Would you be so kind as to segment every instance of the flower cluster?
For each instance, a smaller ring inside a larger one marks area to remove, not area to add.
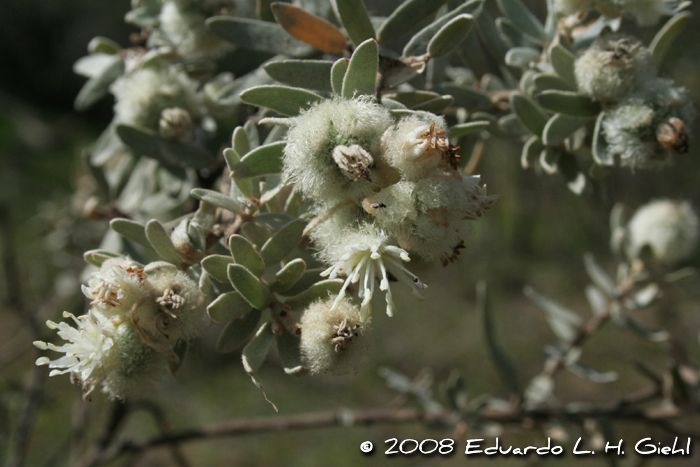
[[[345,279],[345,284],[333,307],[338,307],[351,284],[358,284],[362,318],[366,319],[370,312],[370,302],[378,280],[380,290],[386,292],[387,312],[390,316],[395,308],[389,282],[400,281],[411,287],[416,295],[426,286],[404,266],[412,253],[428,261],[439,259],[446,263],[456,258],[471,220],[478,218],[497,201],[497,197],[486,195],[485,189],[478,184],[478,177],[465,177],[459,171],[457,149],[447,140],[445,119],[427,112],[418,112],[394,122],[389,111],[369,98],[347,100],[336,98],[319,103],[292,120],[284,156],[285,176],[299,191],[313,202],[313,210],[318,216],[310,232],[323,260],[332,265],[324,274]]]
[[[90,301],[91,309],[83,316],[76,317],[66,312],[63,317],[72,319],[76,326],[48,321],[47,327],[58,330],[58,336],[69,343],[60,346],[40,341],[33,343],[39,348],[64,353],[64,356],[53,361],[46,357],[39,358],[36,363],[54,368],[49,376],[70,373],[74,380],[81,383],[86,398],[100,382],[111,397],[126,398],[143,392],[154,379],[165,373],[168,367],[173,370],[179,362],[178,348],[199,334],[203,321],[203,299],[195,283],[187,274],[164,262],[156,262],[142,268],[128,258],[118,257],[104,262],[100,270],[93,274],[87,285],[82,286],[83,293]]]
[[[579,92],[603,104],[602,134],[607,144],[606,151],[611,158],[619,157],[620,163],[633,169],[659,168],[672,163],[672,155],[685,153],[689,149],[686,128],[695,118],[695,111],[684,88],[675,86],[672,80],[659,77],[653,64],[651,52],[634,38],[614,35],[600,38],[576,61],[575,69]]]

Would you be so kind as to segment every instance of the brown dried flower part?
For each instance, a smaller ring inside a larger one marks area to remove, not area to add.
[[[181,108],[169,108],[162,111],[159,123],[159,132],[160,136],[167,140],[171,140],[184,142],[192,140],[193,136],[194,126],[191,116],[187,111]]]
[[[442,266],[447,267],[451,263],[455,262],[459,257],[461,250],[465,248],[464,240],[460,240],[458,244],[453,247],[452,252],[449,256],[445,256],[441,258]]]
[[[355,144],[348,147],[343,145],[336,146],[333,151],[333,159],[341,170],[343,174],[353,181],[358,181],[362,178],[370,182],[369,168],[373,165],[374,161],[372,157],[368,152],[358,145]]]
[[[459,156],[456,152],[461,148],[458,146],[456,147],[451,144],[445,135],[447,131],[441,130],[435,130],[436,123],[433,122],[428,130],[417,138],[426,140],[428,146],[432,149],[436,149],[443,152],[443,161],[455,170],[458,170]]]
[[[674,154],[683,154],[688,152],[688,136],[686,131],[684,122],[680,119],[675,117],[671,117],[665,122],[660,123],[656,129],[656,137],[659,143]]]

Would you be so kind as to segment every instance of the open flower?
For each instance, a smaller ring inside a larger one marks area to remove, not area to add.
[[[47,321],[47,326],[51,329],[58,329],[58,335],[69,343],[59,346],[41,341],[35,341],[34,345],[40,349],[65,353],[65,356],[52,361],[47,357],[41,357],[36,361],[36,365],[48,365],[52,370],[49,376],[73,373],[86,385],[92,386],[102,377],[94,375],[101,373],[100,369],[104,367],[106,356],[114,343],[113,339],[105,334],[103,327],[96,316],[91,312],[78,318],[65,311],[62,315],[67,318],[72,318],[78,328],[70,326],[67,322],[56,323],[52,321]]]
[[[334,310],[345,296],[345,292],[350,284],[359,283],[359,288],[358,296],[363,299],[361,306],[361,316],[364,321],[371,312],[370,301],[374,292],[377,274],[381,276],[379,289],[386,292],[387,314],[393,316],[394,303],[389,283],[390,278],[403,282],[413,289],[413,293],[416,298],[423,299],[418,291],[427,287],[419,278],[403,266],[402,262],[409,262],[410,258],[407,252],[399,247],[387,244],[385,237],[373,238],[375,239],[345,246],[346,253],[340,257],[336,263],[321,274],[330,278],[345,277],[345,282],[331,310]]]

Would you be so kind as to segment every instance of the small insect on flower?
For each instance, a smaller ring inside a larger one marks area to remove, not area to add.
[[[684,122],[680,119],[672,116],[668,121],[660,123],[655,130],[656,138],[662,146],[663,146],[674,154],[683,154],[688,152],[688,136],[686,131]]]

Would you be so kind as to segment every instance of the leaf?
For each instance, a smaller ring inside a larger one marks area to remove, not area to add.
[[[308,369],[303,366],[300,349],[300,341],[299,337],[295,336],[283,327],[282,332],[275,336],[275,340],[282,365],[286,374],[296,376],[302,376],[308,374]]]
[[[216,345],[216,351],[220,353],[227,353],[236,349],[254,332],[257,325],[260,320],[261,315],[261,311],[255,309],[241,317],[230,321],[224,328],[219,336]]]
[[[240,94],[240,99],[251,105],[265,107],[286,116],[296,116],[300,114],[302,110],[306,110],[314,104],[323,100],[323,98],[317,94],[303,89],[284,86],[272,85],[263,85],[261,86],[255,86],[246,90]]]
[[[692,15],[690,12],[685,11],[675,15],[666,22],[653,39],[649,47],[652,53],[653,59],[657,66],[661,64],[668,50],[673,42],[684,29],[686,24],[690,19]]]
[[[483,6],[484,0],[472,0],[463,4],[446,14],[440,17],[417,33],[412,37],[403,49],[403,56],[416,56],[425,54],[428,50],[428,44],[442,27],[454,18],[462,14],[467,14],[474,17],[479,15]]]
[[[120,45],[113,40],[105,37],[97,36],[90,40],[88,44],[88,52],[91,54],[108,54],[112,55],[117,54],[122,50]]]
[[[509,114],[502,117],[498,120],[498,126],[504,135],[512,136],[516,136],[526,134],[527,130],[522,124],[518,118],[515,114]]]
[[[592,143],[592,154],[596,163],[602,166],[614,166],[614,159],[612,154],[607,149],[607,142],[603,134],[603,126],[602,124],[605,117],[605,112],[601,112],[596,121]]]
[[[345,28],[347,33],[354,45],[358,45],[368,39],[376,39],[376,34],[374,28],[363,1],[361,0],[332,0],[332,5],[337,17]]]
[[[133,241],[138,244],[150,249],[153,249],[146,235],[144,225],[135,221],[129,219],[119,218],[115,218],[110,221],[110,228],[114,231],[126,238]]]
[[[303,276],[306,270],[306,264],[303,259],[299,258],[293,260],[288,263],[276,273],[276,281],[271,285],[275,292],[283,292],[293,287]]]
[[[562,154],[562,151],[555,147],[549,146],[545,146],[543,150],[541,151],[539,161],[541,167],[546,174],[552,175],[558,172],[558,164]]]
[[[388,94],[383,96],[403,104],[406,108],[410,108],[412,109],[419,105],[441,96],[436,92],[418,90],[418,91],[405,92],[394,94]]]
[[[589,302],[592,311],[594,315],[599,316],[607,312],[608,311],[609,301],[607,297],[601,292],[599,288],[590,284],[585,287],[585,294]]]
[[[307,269],[292,287],[286,290],[277,290],[277,293],[287,296],[295,296],[307,290],[314,284],[321,281],[322,277],[320,275],[324,268],[316,268],[312,269]]]
[[[139,154],[152,158],[166,165],[200,169],[208,167],[215,162],[214,157],[205,150],[196,146],[188,144],[165,140],[155,133],[139,128],[123,124],[116,125],[116,132],[119,138],[125,144]]]
[[[487,121],[473,121],[467,123],[456,125],[450,128],[448,132],[449,138],[459,138],[465,135],[482,130],[486,128],[491,124]]]
[[[625,324],[633,331],[645,339],[649,340],[650,342],[654,342],[658,343],[667,341],[670,337],[670,335],[667,331],[663,330],[658,330],[652,329],[629,317],[624,315]]]
[[[332,67],[335,62],[323,60],[284,60],[267,63],[263,67],[270,77],[287,85],[325,92],[332,92],[330,77]]]
[[[235,263],[239,264],[243,266],[256,276],[259,277],[265,272],[265,266],[261,257],[254,247],[251,242],[241,235],[234,234],[229,237],[229,248]]]
[[[343,33],[335,26],[324,19],[309,13],[300,8],[290,4],[275,2],[270,5],[272,11],[278,23],[292,36],[306,43],[315,47],[324,52],[335,54],[341,54],[345,48],[346,39]]]
[[[533,135],[528,139],[523,148],[521,155],[521,167],[526,170],[533,167],[540,153],[544,150],[544,146],[539,138],[539,137]]]
[[[260,248],[267,240],[270,236],[271,232],[267,227],[258,224],[254,222],[247,222],[241,227],[241,231],[245,237],[249,239],[257,248]]]
[[[594,101],[588,97],[574,92],[553,90],[546,90],[539,94],[538,102],[544,107],[555,112],[576,117],[596,117],[602,110],[600,104]]]
[[[356,48],[349,62],[348,67],[343,80],[342,89],[342,96],[346,99],[350,99],[360,95],[365,95],[374,96],[376,91],[376,85],[378,65],[378,46],[376,41],[372,39],[368,39]]]
[[[184,260],[183,259],[171,241],[170,237],[161,223],[154,219],[146,223],[145,233],[149,242],[158,255],[164,260],[176,265],[182,264]]]
[[[413,110],[420,111],[429,112],[435,114],[439,114],[453,103],[453,97],[448,95],[443,95],[445,96],[440,96],[420,104],[414,107]]]
[[[567,91],[576,91],[575,87],[570,84],[561,78],[557,75],[542,73],[536,75],[533,79],[535,85],[539,91],[543,91],[551,89]]]
[[[240,213],[244,211],[244,209],[240,202],[230,197],[216,191],[199,188],[191,189],[191,196],[198,200],[210,203],[216,206],[236,213]]]
[[[239,293],[234,291],[221,294],[207,307],[207,313],[212,320],[219,323],[224,323],[238,318],[251,311],[252,308],[246,299],[243,298]]]
[[[587,118],[573,117],[560,114],[556,114],[550,118],[545,127],[542,134],[543,144],[555,146],[561,143],[579,128],[586,124],[590,120]]]
[[[349,59],[341,58],[334,63],[331,69],[331,86],[335,94],[340,95],[342,94],[342,87],[343,83],[349,64]]]
[[[458,45],[464,40],[471,30],[474,24],[474,18],[470,15],[464,14],[458,16],[451,20],[441,28],[429,42],[427,48],[428,53],[434,58],[440,58],[447,55]]]
[[[120,57],[115,57],[114,62],[103,68],[100,73],[90,78],[80,90],[74,102],[74,107],[76,111],[85,111],[100,99],[108,94],[110,85],[123,74],[125,69],[124,60]]]
[[[276,54],[282,53],[291,57],[301,57],[309,55],[314,52],[313,47],[289,35],[280,25],[264,21],[226,16],[216,16],[206,20],[206,25],[208,29],[226,40],[235,44],[239,47]]]
[[[499,7],[506,17],[512,21],[514,25],[524,33],[544,43],[549,42],[550,36],[546,33],[542,24],[520,0],[498,0]]]
[[[278,142],[258,147],[247,154],[236,166],[232,174],[235,179],[256,177],[264,175],[281,173],[283,166],[282,160],[284,147],[286,146],[286,142]]]
[[[524,69],[529,67],[531,63],[539,61],[540,57],[540,53],[535,49],[527,47],[513,47],[505,54],[505,63],[510,66]]]
[[[576,86],[576,79],[574,69],[576,58],[573,54],[559,44],[550,47],[550,59],[553,67],[557,74],[572,86]]]
[[[119,254],[103,250],[89,250],[84,253],[83,257],[86,262],[97,267],[101,267],[103,263],[107,260],[111,258],[119,257]]]
[[[477,76],[484,76],[488,70],[486,59],[478,34],[470,34],[458,47],[460,56],[474,73]],[[477,27],[478,25],[478,18],[476,14],[473,15],[477,18]]]
[[[261,20],[269,22],[275,22],[275,18],[270,7],[272,0],[257,0],[256,11],[258,18]]]
[[[294,296],[288,298],[285,303],[294,309],[299,310],[304,309],[313,302],[319,299],[325,299],[332,294],[338,294],[343,285],[343,281],[339,279],[330,279],[317,282],[304,291]]]
[[[500,377],[504,383],[512,393],[516,394],[520,393],[519,385],[517,379],[517,371],[512,361],[503,350],[497,340],[495,334],[495,328],[490,303],[487,292],[486,283],[480,280],[477,284],[477,289],[476,293],[477,297],[477,311],[482,317],[487,346]]]
[[[550,325],[556,336],[562,341],[568,343],[573,342],[583,322],[581,316],[554,301],[553,300],[538,293],[531,286],[525,286],[524,291],[525,295],[532,300],[543,310]]]
[[[437,10],[447,0],[406,0],[397,8],[393,12],[382,24],[377,33],[377,42],[384,44],[398,39],[407,33],[427,17]]]
[[[97,53],[82,57],[73,64],[73,72],[77,74],[88,78],[92,78],[102,74],[109,66],[114,64],[117,61],[122,61],[121,57],[115,56],[113,54],[101,53]]]
[[[612,279],[598,264],[591,253],[586,253],[584,256],[584,265],[587,272],[593,283],[610,297],[615,297],[618,295],[617,288],[614,281]]]
[[[644,308],[648,306],[661,295],[660,287],[655,283],[651,283],[646,286],[640,290],[635,293],[631,298],[634,308]]]
[[[488,93],[467,85],[459,85],[451,83],[444,83],[433,89],[440,94],[448,94],[452,96],[456,106],[465,108],[469,111],[484,110],[492,109],[493,105],[490,95]]]
[[[175,378],[184,363],[186,357],[188,353],[189,347],[189,342],[183,339],[179,339],[175,346],[173,350],[175,358],[170,358],[168,362],[170,372]]]
[[[269,238],[265,243],[260,250],[260,255],[264,261],[265,265],[269,266],[282,260],[297,246],[301,239],[304,229],[306,225],[306,221],[302,219],[296,219],[283,227]]]
[[[274,339],[274,335],[271,329],[270,322],[265,322],[257,331],[255,335],[245,347],[242,352],[242,361],[245,371],[252,376],[257,372],[264,362],[266,358]]]
[[[228,266],[228,276],[231,283],[238,293],[254,308],[262,310],[268,307],[272,300],[272,298],[269,291],[253,273],[240,264],[233,263]]]
[[[203,269],[212,277],[220,282],[225,283],[229,283],[228,272],[228,266],[234,262],[233,258],[229,256],[219,255],[211,255],[204,258],[201,263]]]
[[[515,93],[510,96],[511,107],[520,120],[522,124],[532,132],[536,136],[540,137],[549,119],[546,113],[533,101],[528,97],[521,94]]]
[[[506,54],[510,47],[503,39],[496,28],[493,16],[485,8],[477,20],[477,33],[478,31],[482,43],[494,58],[500,62],[503,62]]]
[[[567,369],[577,375],[588,379],[593,382],[602,384],[614,382],[618,379],[618,374],[613,371],[603,372],[577,363],[565,366]]]
[[[252,150],[251,142],[248,136],[246,129],[241,126],[235,127],[232,137],[232,148],[240,158],[246,155]]]
[[[506,42],[508,42],[515,47],[538,47],[542,45],[541,42],[524,33],[523,31],[516,27],[512,21],[504,17],[496,18],[495,24],[498,31]]]
[[[296,219],[295,217],[282,213],[271,213],[262,213],[255,218],[255,221],[259,224],[268,227],[273,230],[279,230],[290,222]]]

